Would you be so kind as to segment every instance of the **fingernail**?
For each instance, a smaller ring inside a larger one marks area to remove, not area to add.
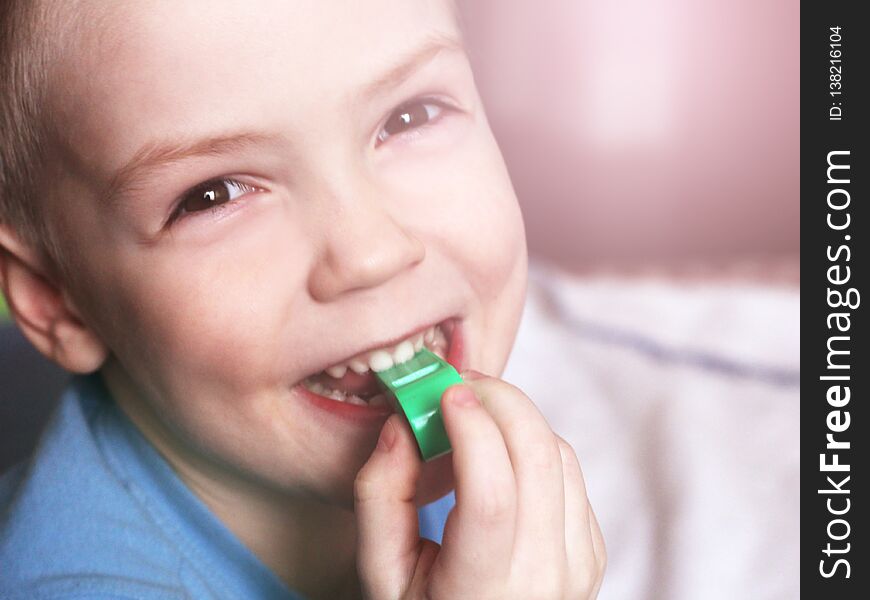
[[[388,452],[394,446],[396,439],[396,431],[392,419],[388,419],[381,431],[377,445],[378,450]]]
[[[461,377],[465,380],[472,381],[480,379],[485,377],[485,375],[473,369],[470,369],[462,372]]]
[[[455,385],[450,388],[448,402],[452,403],[455,406],[465,408],[479,405],[479,401],[475,393],[467,385]]]

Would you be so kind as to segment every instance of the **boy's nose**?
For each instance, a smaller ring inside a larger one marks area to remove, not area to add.
[[[337,219],[330,221],[324,244],[311,272],[309,282],[310,293],[315,300],[325,302],[332,300],[347,292],[378,286],[422,261],[425,255],[425,248],[422,242],[405,229],[394,218],[379,207],[366,204],[342,210]]]

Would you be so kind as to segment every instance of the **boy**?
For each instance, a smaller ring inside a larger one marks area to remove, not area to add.
[[[519,390],[479,372],[501,374],[517,328],[525,290],[526,258],[522,222],[514,193],[477,95],[451,4],[443,0],[380,0],[362,3],[315,0],[74,2],[7,2],[3,11],[3,162],[0,224],[0,281],[16,323],[37,349],[77,376],[30,462],[8,473],[0,490],[5,519],[0,537],[2,597],[585,598],[596,596],[605,561],[600,531],[587,501],[577,458]],[[445,391],[441,407],[454,453],[422,465],[407,427],[373,391],[372,361],[394,360],[402,343],[439,351],[462,372],[466,383]],[[435,539],[453,497],[429,506],[456,486],[456,505],[443,528],[443,546],[419,537],[417,510]]]

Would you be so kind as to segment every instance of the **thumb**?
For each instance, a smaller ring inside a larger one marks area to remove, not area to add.
[[[421,469],[421,463],[411,431],[400,415],[394,414],[385,422],[376,449],[357,475],[354,486],[356,519],[358,530],[358,568],[361,585],[367,598],[398,598],[410,587],[421,548],[415,497],[417,482]]]

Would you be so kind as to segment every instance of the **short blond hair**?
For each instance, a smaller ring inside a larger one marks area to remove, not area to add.
[[[0,5],[0,119],[0,222],[12,228],[25,243],[32,247],[45,251],[47,236],[44,220],[40,218],[39,201],[45,187],[43,176],[47,161],[46,151],[48,120],[45,111],[44,97],[48,60],[45,44],[40,40],[39,27],[46,8],[41,2],[24,0],[4,0]]]

